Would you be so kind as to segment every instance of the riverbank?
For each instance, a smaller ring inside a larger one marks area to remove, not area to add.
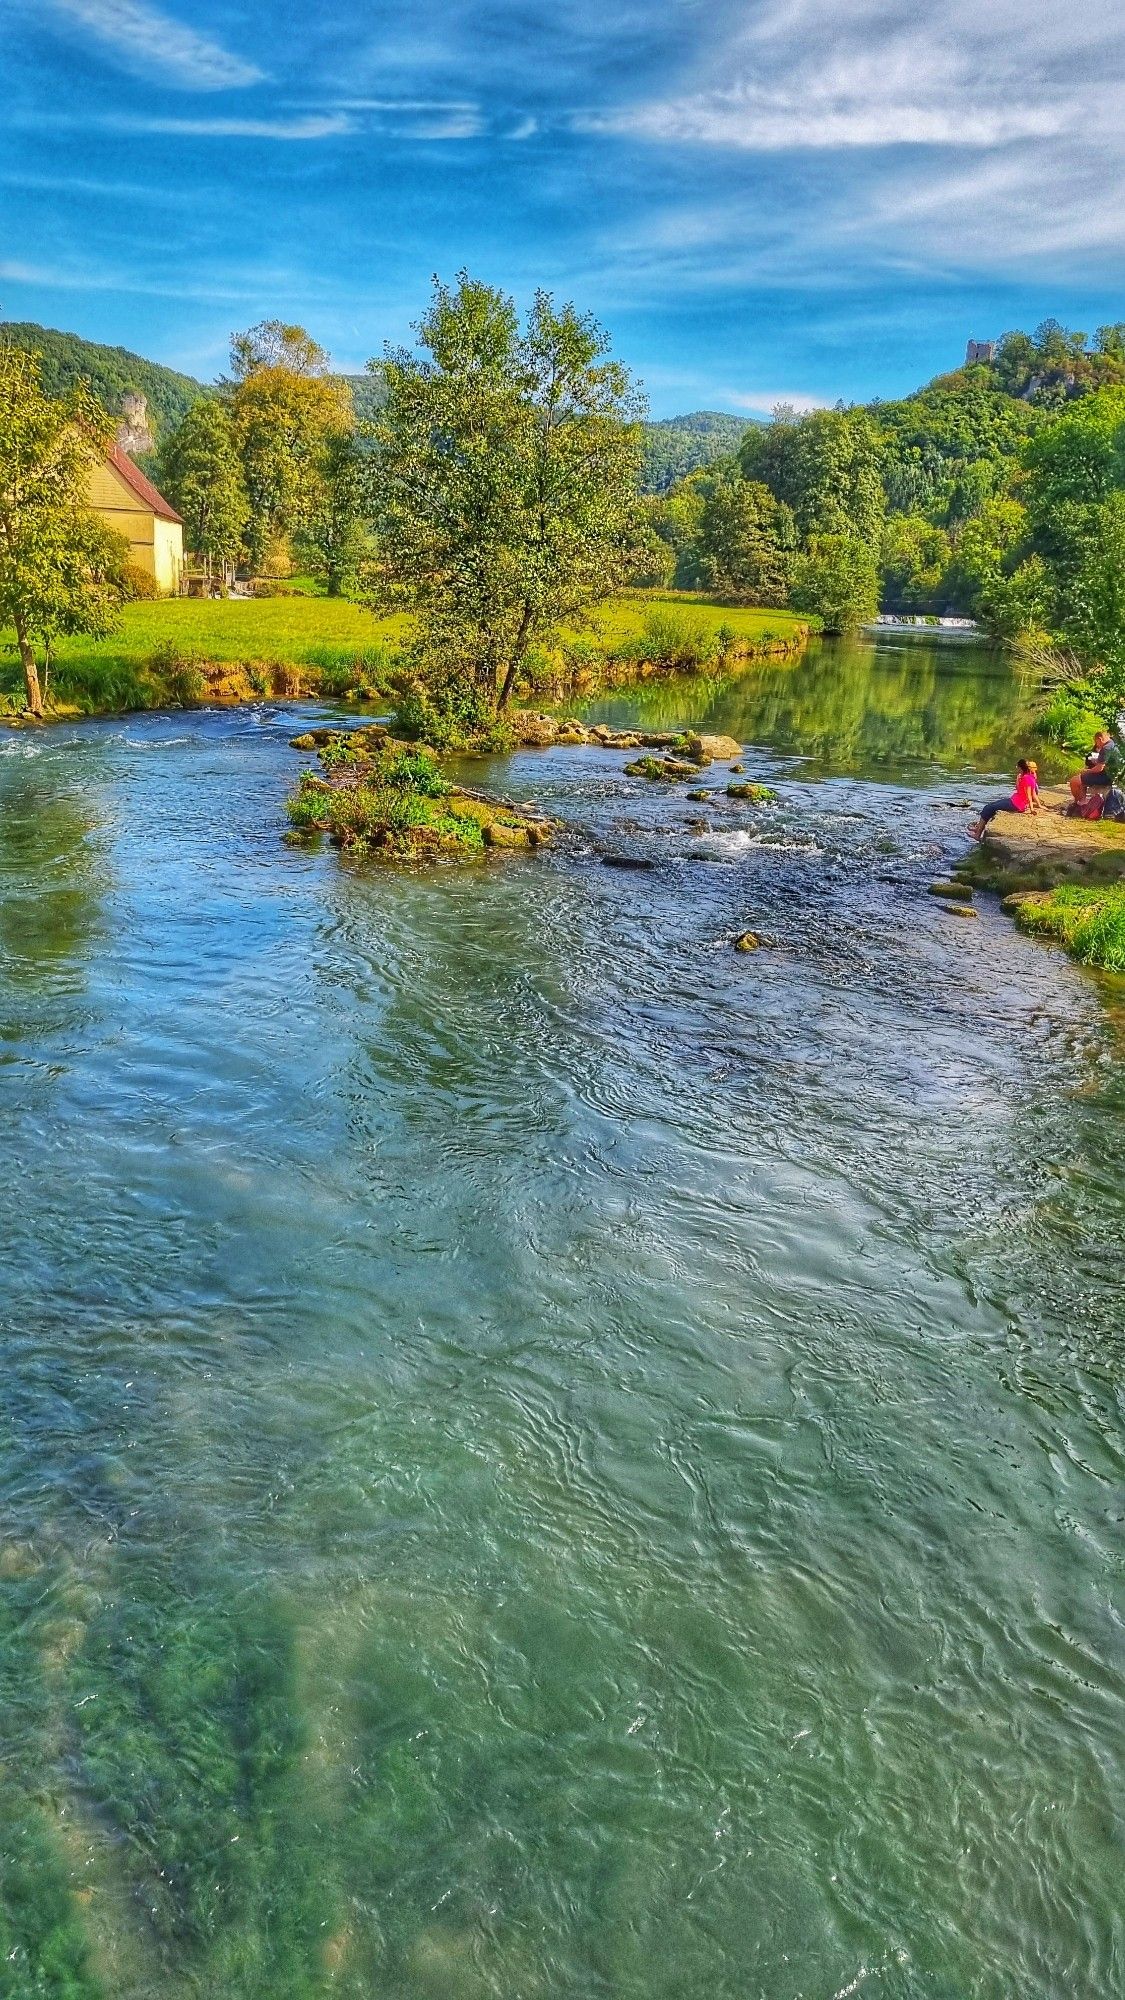
[[[1102,970],[1125,972],[1125,823],[1088,821],[1068,816],[1071,797],[1066,786],[1043,789],[1040,811],[1035,815],[1003,814],[991,823],[975,850],[964,858],[954,873],[962,884],[999,893],[1005,910],[1027,933],[1060,942],[1078,962]]]
[[[117,632],[104,640],[60,639],[55,649],[48,685],[48,720],[206,706],[232,706],[264,699],[328,699],[391,703],[401,684],[410,620],[345,600],[295,594],[259,599],[171,599],[124,606]],[[585,628],[562,634],[556,647],[534,651],[520,696],[529,702],[568,701],[649,676],[788,657],[802,650],[813,622],[786,612],[725,605],[701,597],[635,592],[596,606]],[[25,724],[22,671],[12,645],[0,634],[0,722]]]

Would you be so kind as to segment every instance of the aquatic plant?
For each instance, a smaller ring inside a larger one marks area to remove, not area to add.
[[[103,1987],[92,1972],[84,1930],[61,1859],[42,1814],[31,1799],[6,1783],[0,1789],[0,1964],[4,1969],[4,1992],[20,2000],[104,2000]]]
[[[306,1994],[332,1902],[322,1869],[311,1866],[317,1835],[308,1818],[302,1779],[304,1735],[291,1628],[275,1604],[231,1599],[210,1579],[194,1594],[150,1574],[113,1601],[91,1625],[73,1669],[72,1690],[84,1783],[102,1815],[120,1834],[119,1861],[146,1907],[156,1944],[181,1970],[190,1967],[204,1991],[268,1992],[273,2000]]]

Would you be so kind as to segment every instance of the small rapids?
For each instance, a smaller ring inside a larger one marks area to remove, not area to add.
[[[5,1221],[0,1333],[0,1934],[13,1995],[391,2000],[1068,2000],[1123,1991],[1122,1309],[1121,1013],[1112,988],[1016,933],[990,902],[959,924],[926,891],[964,848],[966,819],[1022,740],[1019,690],[986,653],[888,637],[723,683],[655,684],[597,705],[601,719],[734,732],[777,804],[744,802],[626,779],[620,752],[524,752],[473,779],[540,802],[573,831],[548,857],[396,873],[285,845],[284,799],[300,764],[283,707],[83,724],[0,745],[0,1185]]]

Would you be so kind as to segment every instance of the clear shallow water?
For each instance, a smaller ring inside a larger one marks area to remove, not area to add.
[[[757,744],[746,767],[782,785],[778,807],[692,803],[623,777],[620,753],[528,753],[489,774],[572,821],[574,844],[546,860],[397,876],[281,844],[293,717],[275,709],[89,725],[0,742],[0,1181],[5,1242],[0,1421],[0,1957],[12,1994],[298,1996],[828,2000],[1111,1995],[1122,1989],[1122,1227],[1120,1039],[1103,990],[986,907],[975,925],[948,918],[924,887],[964,845],[965,808],[1011,751],[1019,698],[986,657],[906,644],[832,649],[721,689],[662,685],[599,712],[727,726]],[[603,868],[598,846],[657,863],[645,873]],[[750,924],[769,944],[747,957],[728,942]]]

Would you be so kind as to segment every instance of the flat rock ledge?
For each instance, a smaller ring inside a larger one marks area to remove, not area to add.
[[[1038,814],[1001,813],[989,826],[975,852],[969,854],[958,868],[958,874],[977,885],[1013,890],[1057,887],[1066,882],[1125,883],[1125,822],[1089,821],[1067,815],[1071,797],[1067,787],[1053,787],[1042,790]]]

